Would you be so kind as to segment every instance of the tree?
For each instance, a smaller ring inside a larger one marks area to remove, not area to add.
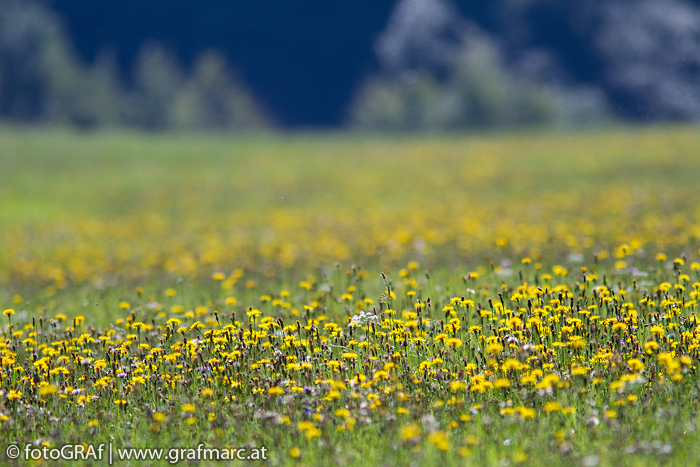
[[[173,125],[173,115],[176,98],[184,82],[184,74],[174,55],[157,43],[148,43],[142,47],[137,60],[134,73],[134,91],[130,96],[127,114],[127,122],[132,125],[152,130],[165,130]]]
[[[360,90],[351,107],[350,118],[355,125],[369,129],[420,130],[445,130],[472,127],[482,128],[507,125],[548,123],[554,116],[555,102],[545,89],[512,75],[505,65],[498,43],[473,24],[460,16],[455,8],[444,0],[404,0],[398,4],[385,30],[377,41],[377,52],[381,70],[380,75],[369,79]]]
[[[470,24],[460,16],[454,5],[445,0],[403,0],[397,4],[384,31],[377,41],[375,49],[380,65],[384,72],[391,74],[398,74],[408,72],[427,72],[437,74],[446,71],[459,52]]]
[[[65,124],[86,128],[109,124],[116,124],[119,120],[120,90],[117,84],[115,68],[100,59],[91,69],[84,65],[77,57],[66,37],[63,26],[57,17],[40,3],[29,0],[7,0],[0,4],[0,115],[17,121]]]
[[[174,125],[179,128],[201,130],[205,129],[228,130],[255,129],[264,126],[269,122],[252,97],[249,91],[237,80],[229,69],[223,56],[215,52],[206,52],[198,59],[191,77],[177,94],[174,110]]]
[[[606,118],[606,96],[591,86],[569,85],[553,77],[557,74],[548,72],[558,68],[554,55],[546,51],[527,50],[525,54],[513,53],[497,39],[472,22],[460,16],[456,8],[446,0],[403,0],[398,3],[386,28],[377,41],[377,56],[380,67],[379,74],[370,78],[358,93],[351,106],[350,118],[355,125],[370,129],[409,129],[446,130],[472,127],[479,128],[520,125],[564,124],[598,122]]]
[[[40,121],[45,115],[45,97],[48,91],[48,75],[52,72],[46,62],[47,46],[52,43],[57,44],[63,41],[56,18],[46,9],[34,2],[22,0],[7,0],[0,3],[0,114],[8,118],[20,121]]]
[[[605,84],[612,93],[625,102],[628,115],[638,115],[644,118],[693,120],[700,118],[700,21],[700,9],[692,4],[675,0],[623,0],[607,4],[601,9],[602,25],[599,33],[595,38],[595,44],[605,62]]]

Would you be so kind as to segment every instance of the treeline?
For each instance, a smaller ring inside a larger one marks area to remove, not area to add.
[[[503,0],[490,2],[499,11],[490,31],[461,15],[456,3],[449,0],[400,0],[375,46],[380,70],[362,87],[351,108],[350,121],[364,128],[405,129],[435,129],[540,124],[574,125],[603,122],[612,118],[642,121],[691,121],[700,119],[700,10],[696,1],[672,0],[534,0],[515,2]]]
[[[91,65],[84,64],[77,56],[58,17],[40,3],[21,0],[0,1],[0,119],[33,124],[70,125],[85,129],[97,127],[131,127],[152,130],[182,129],[187,130],[246,130],[266,127],[272,124],[272,120],[228,65],[223,55],[213,51],[204,52],[187,72],[175,56],[159,44],[149,43],[143,46],[134,65],[132,76],[122,77],[115,58],[106,51]]]
[[[89,64],[79,58],[58,15],[47,6],[50,0],[0,0],[0,120],[41,124],[73,125],[83,128],[118,126],[157,130],[247,130],[273,126],[273,110],[293,124],[296,116],[326,113],[331,105],[347,127],[384,131],[437,131],[529,125],[569,125],[598,124],[614,119],[637,121],[700,121],[700,0],[544,0],[476,2],[465,0],[396,0],[387,21],[387,8],[367,8],[367,16],[382,14],[383,31],[365,32],[374,39],[374,55],[352,61],[345,52],[368,53],[367,47],[335,48],[338,38],[326,27],[342,13],[341,2],[295,10],[247,2],[207,2],[184,11],[199,17],[187,35],[177,27],[166,42],[179,49],[180,56],[152,41],[118,65],[115,56],[106,51]],[[187,56],[187,64],[180,63],[184,41],[209,28],[242,31],[237,37],[222,35],[217,42],[228,50]],[[228,64],[225,57],[235,57],[251,76],[250,66],[275,56],[280,64],[262,73],[254,73],[256,90],[275,102],[275,109],[264,107]],[[163,9],[164,22],[178,10],[126,1],[133,9],[117,6],[118,12]],[[244,40],[259,32],[258,23],[284,31],[264,37],[270,41]],[[367,61],[373,72],[350,71],[348,64]],[[359,16],[352,16],[353,31],[364,31]],[[290,45],[292,36],[305,38],[302,46]],[[353,46],[362,35],[352,36]],[[319,124],[337,124],[339,119]],[[182,6],[184,0],[170,2]],[[313,55],[320,50],[328,55]]]
[[[583,86],[564,86],[558,83],[550,83],[512,72],[506,65],[501,52],[490,38],[474,30],[454,44],[454,52],[441,64],[402,63],[397,67],[386,66],[383,73],[370,77],[360,90],[350,108],[349,122],[358,128],[391,131],[422,130],[432,131],[453,130],[464,128],[485,128],[534,125],[558,125],[562,126],[600,124],[612,118],[604,93],[599,89]]]

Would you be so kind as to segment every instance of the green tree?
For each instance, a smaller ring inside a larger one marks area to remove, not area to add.
[[[184,74],[176,58],[159,44],[150,43],[141,48],[136,64],[134,75],[134,89],[128,99],[126,114],[127,123],[134,126],[155,130],[164,130],[172,126],[173,115],[176,98],[184,82]]]
[[[209,51],[200,56],[195,66],[191,77],[177,94],[173,111],[173,124],[179,128],[201,130],[207,129],[220,130],[235,130],[259,128],[268,125],[268,120],[247,89],[239,82],[228,68],[223,56],[215,52]]]
[[[99,59],[93,67],[88,67],[79,60],[66,36],[63,26],[54,13],[39,2],[28,0],[7,0],[0,4],[0,115],[16,121],[37,122],[77,126],[84,128],[118,123],[121,94],[116,78],[116,68]]]

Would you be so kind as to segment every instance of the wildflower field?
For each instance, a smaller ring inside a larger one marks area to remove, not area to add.
[[[691,127],[662,127],[562,133],[519,133],[433,138],[366,137],[343,135],[212,137],[147,136],[113,133],[79,135],[61,132],[0,130],[0,308],[3,312],[0,348],[0,457],[3,465],[57,465],[62,461],[3,458],[7,445],[61,446],[71,444],[159,447],[267,448],[267,460],[240,461],[284,466],[509,465],[696,465],[700,460],[699,370],[700,346],[700,131]]]

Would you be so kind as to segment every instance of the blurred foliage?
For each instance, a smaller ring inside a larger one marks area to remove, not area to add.
[[[101,54],[92,66],[86,66],[76,55],[58,18],[39,2],[24,0],[9,0],[0,4],[0,118],[27,123],[47,123],[73,126],[84,129],[109,126],[127,126],[152,130],[181,129],[236,130],[258,128],[271,123],[245,87],[233,78],[223,58],[212,52],[203,52],[190,76],[174,56],[160,45],[153,43],[144,45],[139,55],[132,80],[122,80],[114,57],[106,53]]]
[[[173,108],[178,91],[182,87],[184,79],[181,68],[176,59],[160,46],[153,44],[147,44],[142,48],[137,61],[134,75],[135,87],[131,109],[133,109],[133,123],[146,128],[157,129],[164,129],[171,125],[171,120],[173,113]]]
[[[576,124],[599,122],[606,119],[608,113],[604,95],[591,89],[547,83],[507,65],[499,43],[460,15],[449,2],[439,0],[407,0],[399,3],[386,29],[377,43],[377,54],[382,70],[380,75],[371,77],[360,89],[351,107],[350,121],[361,128],[377,130],[446,130],[464,128],[486,128],[517,125]]]
[[[189,80],[178,91],[175,102],[174,119],[174,125],[179,128],[202,129],[256,128],[268,124],[268,119],[251,97],[250,93],[243,84],[239,82],[228,68],[224,56],[214,52],[207,52],[200,57]]]
[[[48,123],[81,127],[129,126],[153,130],[246,129],[269,125],[272,120],[222,57],[239,65],[286,124],[338,124],[343,108],[350,121],[365,129],[444,130],[521,125],[564,125],[605,122],[610,116],[633,120],[700,120],[700,3],[696,0],[598,0],[566,1],[544,0],[472,2],[465,0],[396,0],[392,15],[388,3],[344,2],[314,7],[303,3],[280,4],[270,8],[247,2],[188,2],[181,0],[154,4],[125,0],[105,9],[85,1],[7,0],[0,2],[0,119],[17,122]],[[351,88],[357,85],[359,73],[371,64],[371,42],[384,22],[384,30],[375,42],[376,69],[351,100]],[[55,11],[64,12],[79,54],[67,38],[68,29]],[[99,53],[107,43],[119,54]],[[222,54],[205,51],[214,44]],[[169,45],[166,49],[148,39]]]
[[[350,112],[351,122],[361,128],[377,130],[448,130],[464,128],[487,128],[520,125],[552,125],[591,124],[609,119],[604,98],[601,94],[584,88],[574,89],[552,86],[521,78],[511,73],[503,64],[497,49],[487,38],[478,38],[465,45],[448,71],[447,78],[442,80],[427,71],[405,71],[402,75],[371,77],[361,88],[352,105]]]

